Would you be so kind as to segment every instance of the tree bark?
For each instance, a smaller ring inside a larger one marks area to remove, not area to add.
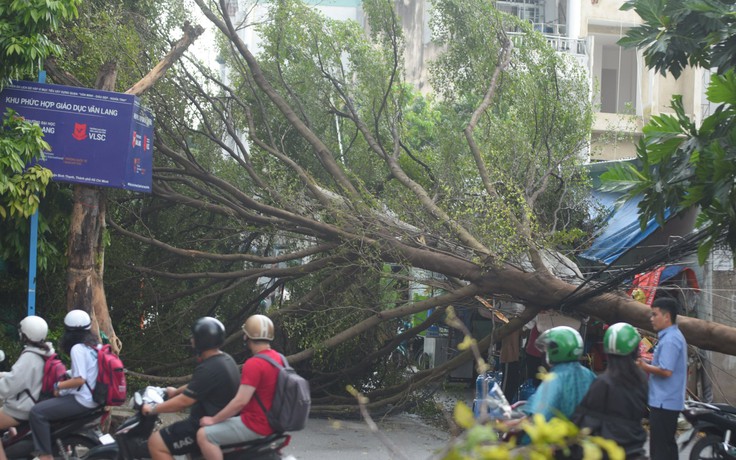
[[[98,187],[76,184],[74,188],[74,200],[69,235],[69,263],[67,271],[67,310],[81,309],[89,313],[93,321],[93,331],[100,336],[104,333],[116,353],[120,353],[121,343],[115,333],[110,316],[104,289],[104,255],[105,247],[103,239],[105,230],[106,198],[103,190]],[[109,91],[114,90],[117,73],[116,63],[106,63],[100,71],[96,84],[98,89]]]
[[[119,354],[122,345],[115,332],[109,312],[104,289],[104,237],[106,225],[106,198],[102,189],[85,185],[74,185],[74,200],[68,241],[69,261],[67,272],[67,310],[81,309],[89,313],[93,321],[93,331],[97,334],[104,333],[110,342],[114,351]],[[154,85],[204,30],[201,26],[191,26],[188,22],[184,24],[184,35],[173,46],[169,53],[145,76],[125,93],[138,96]],[[108,62],[101,67],[95,86],[98,90],[114,91],[117,77],[117,62]],[[59,81],[83,86],[74,76],[57,67],[52,59],[49,64],[50,72]]]

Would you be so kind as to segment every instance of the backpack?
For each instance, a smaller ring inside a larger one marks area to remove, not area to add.
[[[40,391],[39,401],[52,398],[54,397],[54,388],[55,384],[66,379],[67,368],[55,352],[49,356],[44,358],[45,361],[43,371],[41,393]]]
[[[64,380],[68,377],[66,375],[67,369],[56,353],[53,353],[47,357],[34,353],[35,354],[44,360],[44,364],[42,376],[42,384],[40,393],[38,399],[35,399],[31,393],[30,389],[26,389],[20,392],[18,396],[24,392],[36,403],[54,397],[54,388],[55,384]]]
[[[288,363],[284,356],[280,355],[285,364],[283,366],[271,358],[262,354],[257,354],[253,357],[264,359],[278,369],[278,374],[275,392],[270,411],[267,411],[259,397],[255,395],[257,402],[265,413],[270,425],[276,432],[297,431],[304,428],[309,415],[311,403],[310,390],[308,381],[301,377],[296,372]]]
[[[98,373],[95,386],[92,392],[93,401],[102,406],[121,406],[126,400],[127,387],[124,366],[118,355],[112,352],[111,346],[108,344],[97,350],[98,366]]]

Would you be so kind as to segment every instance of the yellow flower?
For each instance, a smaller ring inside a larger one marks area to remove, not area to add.
[[[472,345],[476,343],[476,340],[471,337],[472,336],[466,335],[461,343],[457,345],[458,350],[464,350],[462,351],[469,349]]]
[[[510,451],[507,446],[502,444],[503,445],[483,446],[477,450],[480,459],[487,460],[509,460],[511,457]]]
[[[465,429],[468,429],[475,425],[476,423],[473,412],[466,404],[462,402],[458,402],[454,409],[454,419],[459,426]]]
[[[624,460],[626,456],[623,448],[621,447],[614,441],[606,439],[597,436],[593,436],[589,438],[592,442],[600,446],[605,449],[607,453],[610,460]]]
[[[541,366],[538,368],[538,372],[536,376],[539,380],[544,381],[550,381],[556,378],[556,374],[553,372],[549,372],[545,367]]]

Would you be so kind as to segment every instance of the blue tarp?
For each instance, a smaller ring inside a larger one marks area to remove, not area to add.
[[[594,241],[590,248],[579,255],[585,259],[604,264],[609,264],[615,261],[627,251],[640,243],[655,231],[659,226],[653,218],[648,221],[646,226],[642,231],[639,220],[638,205],[643,196],[640,196],[630,199],[618,207],[614,206],[621,195],[616,193],[592,191],[593,199],[605,207],[609,214],[602,228],[594,234]],[[670,210],[665,210],[665,219],[670,218]]]

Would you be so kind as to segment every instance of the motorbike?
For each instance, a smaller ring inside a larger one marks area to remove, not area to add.
[[[101,440],[104,436],[99,428],[103,418],[108,414],[102,407],[79,415],[52,422],[51,426],[52,444],[56,452],[53,452],[54,458],[69,460],[81,459],[91,448],[101,445]],[[31,431],[28,422],[23,422],[18,426],[4,431],[0,437],[6,456],[9,460],[19,460],[34,459],[34,446]],[[5,352],[0,349],[0,364],[5,362]]]
[[[679,437],[681,445],[681,450],[692,444],[689,457],[690,460],[710,459],[731,459],[736,460],[736,442],[731,438],[736,430],[736,408],[727,404],[707,403],[687,400],[682,414],[693,427]]]
[[[119,425],[112,436],[113,441],[91,449],[83,460],[112,460],[123,459],[127,460],[138,459],[142,460],[150,458],[147,445],[148,438],[155,429],[160,426],[161,422],[157,414],[143,415],[142,410],[143,404],[158,403],[163,402],[166,394],[164,388],[150,386],[136,392],[130,401],[135,413]],[[246,459],[253,460],[286,460],[293,457],[282,457],[281,450],[288,445],[291,439],[290,435],[282,433],[275,433],[264,438],[244,443],[222,446],[223,455],[226,460]],[[181,456],[174,456],[178,460],[199,460],[203,458],[198,454],[192,454]]]
[[[101,445],[101,440],[104,436],[99,428],[102,417],[107,413],[102,409],[97,409],[86,413],[51,423],[52,443],[55,449],[54,458],[69,460],[81,459],[94,447]],[[6,431],[2,437],[2,444],[8,460],[33,459],[36,455],[32,454],[34,447],[30,427],[26,421],[12,430]]]

